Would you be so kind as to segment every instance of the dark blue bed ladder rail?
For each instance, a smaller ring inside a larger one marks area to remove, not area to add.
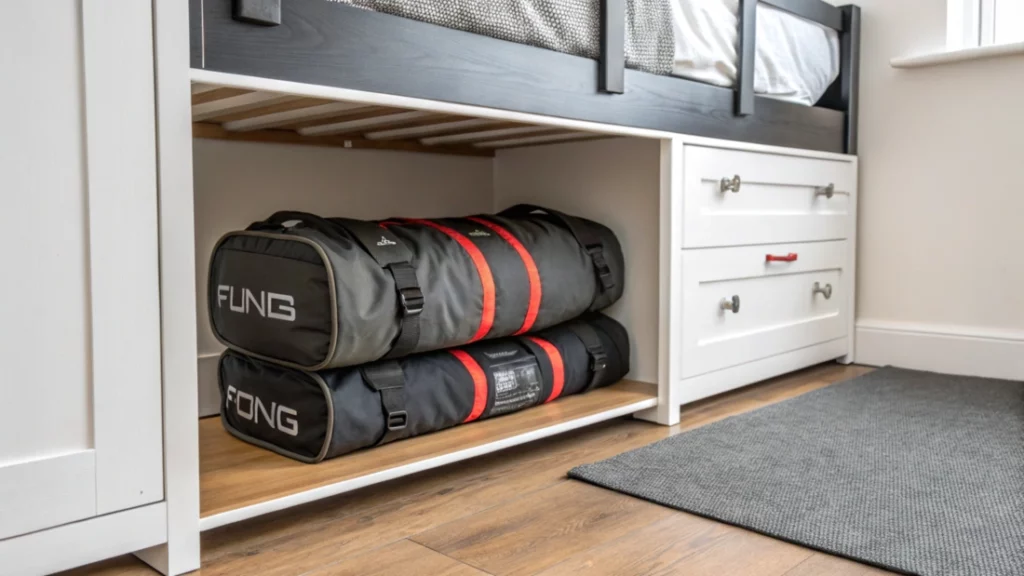
[[[600,29],[601,37],[598,82],[598,88],[600,92],[619,94],[624,93],[624,78],[625,62],[624,55],[625,33],[625,0],[601,0]]]
[[[840,76],[816,105],[845,112],[846,116],[845,139],[845,151],[851,155],[857,152],[858,95],[861,23],[860,7],[853,5],[835,7],[820,0],[760,0],[764,3],[833,29],[840,33]],[[756,7],[758,0],[740,0],[739,20],[737,77],[734,112],[738,116],[750,116],[755,114],[754,72],[756,53]]]

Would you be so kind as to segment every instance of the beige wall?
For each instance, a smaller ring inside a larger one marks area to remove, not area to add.
[[[626,264],[626,276],[623,298],[604,312],[622,323],[629,330],[631,347],[631,371],[628,378],[653,383],[658,381],[659,273],[660,142],[653,140],[615,138],[582,142],[504,150],[497,152],[494,171],[496,208],[501,209],[517,203],[532,203],[558,209],[603,223],[614,231],[622,246]]]
[[[889,59],[943,48],[945,41],[945,2],[941,0],[859,0],[863,10],[861,113],[861,183],[859,277],[859,318],[997,329],[1024,330],[1024,140],[1024,57],[1019,56],[911,70],[895,70],[888,65]]]

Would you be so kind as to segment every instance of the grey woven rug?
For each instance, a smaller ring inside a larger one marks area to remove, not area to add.
[[[1024,383],[952,376],[887,368],[792,399],[714,423],[570,472],[572,477],[678,509],[741,526],[795,543],[897,571],[924,576],[1024,576]]]

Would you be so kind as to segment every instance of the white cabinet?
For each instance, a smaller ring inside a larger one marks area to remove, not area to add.
[[[853,343],[857,186],[856,157],[767,148],[736,143],[691,143],[685,140],[663,150],[663,213],[663,223],[671,228],[669,257],[662,260],[669,272],[667,348],[671,350],[669,378],[672,382],[671,405],[680,405],[831,359],[853,360]],[[673,423],[667,416],[658,421]]]
[[[49,529],[163,501],[163,478],[156,166],[151,8],[147,2],[62,0],[12,3],[6,15],[9,26],[0,39],[3,131],[0,135],[0,204],[5,218],[0,230],[0,371],[0,571],[4,573],[31,573],[64,566],[59,550],[32,560],[22,554]],[[154,532],[139,526],[139,534]]]
[[[853,162],[774,153],[695,146],[684,146],[683,238],[685,248],[841,239],[849,237],[853,204],[852,196],[856,183],[856,166]]]
[[[683,278],[684,350],[683,378],[687,378],[846,337],[848,307],[844,273],[846,265],[846,241],[720,248],[685,251],[683,258],[684,269],[692,271]]]

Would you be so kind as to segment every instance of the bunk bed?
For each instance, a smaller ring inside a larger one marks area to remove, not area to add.
[[[448,178],[486,165],[485,178],[472,184],[472,193],[431,200],[429,210],[476,211],[520,203],[547,204],[605,222],[624,237],[630,287],[620,311],[633,344],[634,372],[614,385],[510,415],[356,452],[311,467],[234,439],[216,418],[200,419],[197,439],[179,433],[165,436],[175,449],[198,457],[198,498],[193,475],[182,475],[180,490],[194,507],[183,521],[192,529],[208,530],[628,415],[669,426],[679,423],[680,405],[843,355],[852,360],[856,249],[858,7],[833,7],[819,0],[764,0],[760,4],[818,27],[836,61],[818,95],[788,102],[760,89],[756,67],[759,5],[750,0],[189,0],[189,60],[175,18],[157,17],[158,110],[174,118],[160,127],[161,177],[178,177],[160,201],[187,204],[176,211],[161,206],[161,232],[185,237],[161,241],[166,254],[185,244],[192,253],[162,267],[175,295],[206,285],[204,270],[214,242],[236,219],[301,206],[331,206],[351,217],[430,216],[423,204],[410,201],[440,187],[415,185],[425,178],[447,187]],[[652,66],[634,34],[645,5],[683,7],[732,3],[734,81],[678,70],[678,52]],[[558,32],[534,44],[473,24],[458,29],[411,17],[416,5],[590,6],[592,34],[575,48]],[[184,319],[184,328],[165,323],[165,341],[180,341],[178,357],[164,366],[185,366],[200,348],[199,373],[179,377],[194,394],[179,403],[195,410],[195,387],[215,393],[199,402],[203,416],[222,409],[215,385],[218,352],[196,345],[208,327],[195,323],[195,299],[166,304],[165,318]],[[206,139],[430,153],[433,159],[395,153],[361,172],[352,168],[381,154],[323,154],[281,146],[193,144]],[[425,167],[404,178],[368,188],[359,175],[400,172]],[[188,79],[191,93],[179,95],[173,76]],[[796,57],[810,57],[807,45],[791,45]],[[698,345],[705,340],[718,348],[708,353]],[[173,161],[195,157],[196,168]]]
[[[836,79],[812,107],[755,93],[758,1],[738,0],[734,84],[727,87],[667,72],[637,52],[655,50],[632,32],[647,5],[659,5],[658,0],[578,0],[599,7],[596,47],[558,36],[572,25],[556,20],[548,41],[529,45],[501,38],[501,26],[483,26],[490,35],[473,33],[487,16],[476,15],[477,25],[447,27],[460,19],[446,15],[414,18],[425,3],[420,0],[190,0],[191,65],[193,69],[348,89],[591,122],[743,142],[849,154],[857,153],[857,94],[859,59],[860,13],[858,6],[835,7],[820,0],[761,0],[761,4],[832,31],[838,48]],[[524,13],[545,3],[538,0],[505,0],[503,4],[525,3]],[[677,9],[692,0],[659,0]],[[459,8],[461,16],[476,3],[467,0]],[[556,47],[559,43],[578,46],[575,50]],[[795,49],[818,50],[820,45]]]

